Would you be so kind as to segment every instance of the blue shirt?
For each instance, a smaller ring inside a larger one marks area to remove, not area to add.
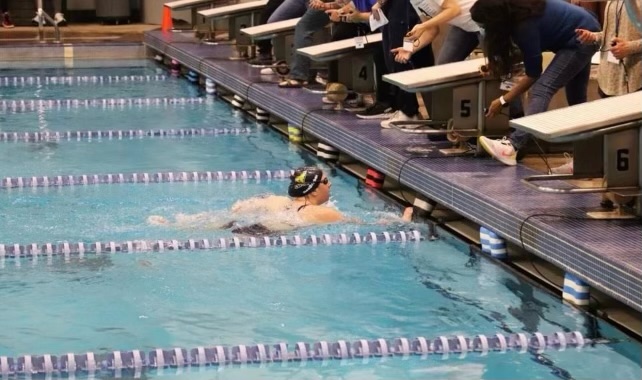
[[[370,12],[371,8],[375,4],[377,0],[352,0],[352,2],[357,10],[360,12]]]
[[[522,52],[526,75],[533,78],[539,77],[542,72],[542,53],[546,51],[556,52],[563,49],[576,49],[580,45],[576,37],[575,29],[585,29],[595,32],[601,31],[601,26],[595,17],[585,9],[562,0],[546,0],[543,14],[525,20],[512,29],[512,39]]]

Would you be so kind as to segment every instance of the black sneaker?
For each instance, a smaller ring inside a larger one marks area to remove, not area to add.
[[[271,57],[260,57],[261,56],[253,58],[247,61],[251,66],[270,66],[274,64],[274,63]]]
[[[372,119],[370,120],[378,119],[382,120],[389,119],[393,114],[393,109],[384,103],[377,102],[369,107],[364,110],[364,111],[356,113],[356,117],[363,119]]]

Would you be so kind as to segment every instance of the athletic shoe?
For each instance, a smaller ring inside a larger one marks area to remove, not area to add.
[[[516,166],[516,158],[517,154],[510,140],[504,137],[500,140],[493,140],[483,136],[479,138],[479,142],[486,152],[494,158],[499,161],[509,166]]]
[[[563,153],[566,159],[566,163],[560,166],[553,168],[551,168],[551,173],[554,174],[573,174],[573,160],[571,156],[567,153]]]
[[[385,120],[380,123],[381,127],[386,129],[393,128],[390,124],[392,122],[419,121],[419,117],[417,115],[411,116],[406,115],[405,113],[399,110],[394,113],[392,117],[387,120]],[[405,125],[401,124],[396,127],[404,129],[414,129],[419,127],[419,125]]]
[[[259,56],[254,58],[247,61],[249,65],[256,66],[270,66],[274,64],[274,63],[271,57],[263,57]]]
[[[375,103],[361,112],[356,113],[356,117],[363,119],[379,119],[383,120],[388,119],[393,116],[393,111],[391,107],[379,102],[375,102]]]

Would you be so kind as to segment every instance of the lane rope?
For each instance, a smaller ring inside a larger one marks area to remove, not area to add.
[[[384,339],[361,339],[351,342],[346,340],[306,342],[268,344],[199,346],[191,349],[177,348],[166,349],[158,348],[150,351],[136,350],[99,353],[88,352],[80,354],[68,353],[57,356],[48,354],[40,355],[24,355],[16,357],[0,356],[0,372],[3,376],[49,374],[62,374],[75,375],[81,373],[93,375],[99,372],[115,372],[130,371],[140,375],[142,371],[172,369],[180,370],[194,367],[281,363],[298,363],[302,365],[309,361],[319,361],[398,357],[406,359],[412,356],[418,356],[424,359],[430,356],[439,356],[444,359],[455,353],[459,359],[465,358],[469,353],[484,356],[490,353],[503,353],[510,351],[521,353],[541,353],[545,351],[563,351],[568,348],[581,349],[592,341],[584,337],[580,331],[574,332],[556,332],[548,335],[538,332],[532,334],[520,333],[505,335],[500,333],[488,335],[477,335],[470,337],[459,335],[453,337],[441,336],[431,340],[425,337]]]
[[[93,76],[47,76],[9,77],[10,76],[0,77],[0,87],[21,87],[35,85],[68,85],[97,84],[128,83],[165,81],[169,78],[165,75],[124,75],[118,76],[116,75],[102,76],[91,75]]]
[[[133,173],[90,174],[72,175],[43,176],[21,177],[5,177],[0,184],[0,188],[6,189],[17,188],[23,188],[95,185],[104,184],[122,184],[126,183],[139,184],[175,182],[200,182],[262,180],[288,180],[295,171],[289,169],[285,170],[252,170],[230,171],[183,171],[179,172]]]
[[[418,242],[423,239],[421,233],[415,229],[410,231],[388,232],[350,233],[330,234],[303,236],[298,235],[290,236],[281,235],[276,237],[262,236],[240,237],[236,236],[207,239],[196,239],[180,240],[176,239],[162,240],[137,240],[121,242],[112,241],[102,242],[78,242],[16,244],[0,244],[0,260],[7,258],[31,258],[61,256],[68,258],[72,256],[83,257],[88,254],[98,254],[137,253],[200,250],[232,249],[239,248],[255,248],[297,246],[323,246],[334,245]]]
[[[0,100],[0,111],[20,112],[42,110],[52,110],[84,108],[93,108],[97,107],[101,108],[157,106],[192,104],[203,104],[207,99],[200,97],[190,97],[166,98],[113,98],[91,99],[30,99]]]
[[[249,128],[224,128],[220,129],[202,128],[184,128],[180,129],[127,130],[106,130],[84,131],[64,131],[20,132],[4,132],[0,133],[0,141],[9,142],[27,142],[50,141],[71,140],[114,139],[153,137],[173,137],[196,136],[206,136],[250,134],[254,131]]]

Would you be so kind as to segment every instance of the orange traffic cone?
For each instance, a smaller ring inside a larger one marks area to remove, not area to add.
[[[171,11],[170,7],[164,6],[162,18],[161,29],[164,32],[169,31],[174,28],[173,27]]]

